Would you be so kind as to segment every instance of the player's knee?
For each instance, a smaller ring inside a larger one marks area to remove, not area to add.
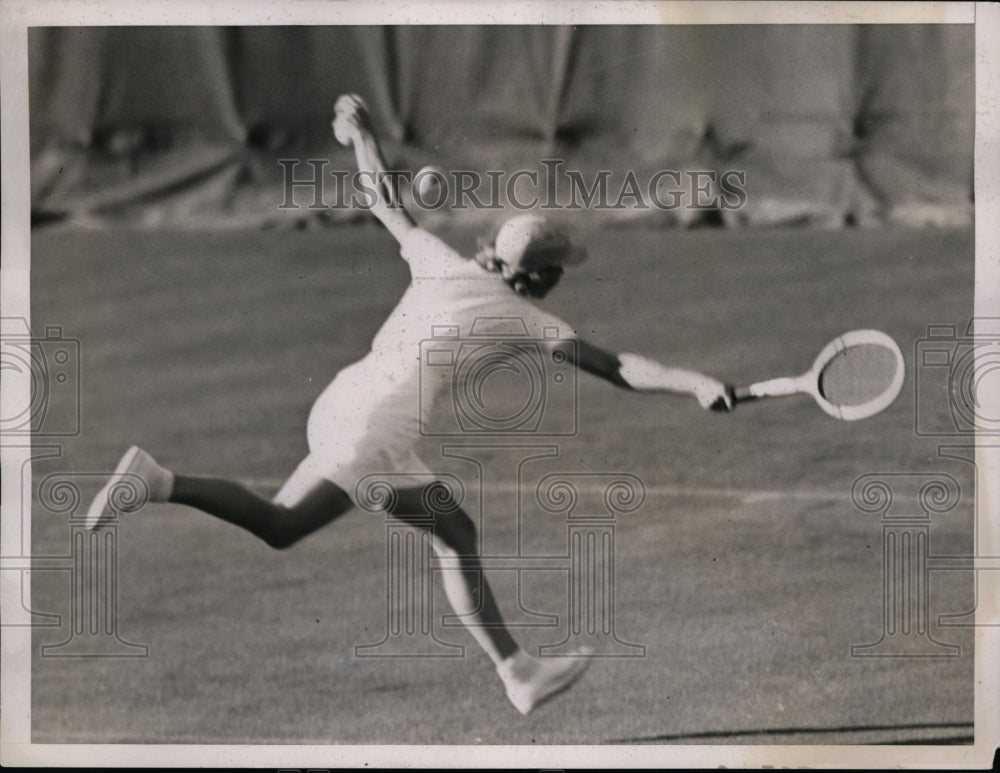
[[[478,537],[476,525],[468,515],[461,510],[444,516],[439,516],[435,523],[435,536],[441,544],[440,549],[458,555],[467,555],[478,551]]]
[[[290,548],[301,539],[301,535],[295,534],[289,530],[280,528],[270,531],[264,535],[265,542],[272,548],[278,550],[284,550]]]
[[[266,527],[260,535],[267,545],[277,550],[284,550],[289,548],[299,541],[304,535],[296,526],[296,523],[289,508],[279,505],[274,505],[274,514],[268,521]]]

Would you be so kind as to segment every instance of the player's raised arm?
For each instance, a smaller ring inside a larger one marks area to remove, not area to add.
[[[339,97],[334,107],[335,117],[332,124],[335,137],[342,145],[354,147],[359,173],[365,182],[370,182],[375,192],[371,210],[401,244],[410,231],[418,226],[402,206],[392,177],[387,175],[386,165],[377,141],[372,132],[367,107],[362,99],[356,95],[348,94]]]
[[[731,410],[733,406],[732,389],[725,384],[700,372],[667,366],[640,355],[628,353],[615,354],[578,339],[577,354],[577,363],[581,369],[619,386],[637,391],[650,392],[670,392],[693,395],[703,408],[724,411]]]

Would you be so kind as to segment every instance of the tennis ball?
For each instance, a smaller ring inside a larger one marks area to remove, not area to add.
[[[429,165],[421,168],[415,175],[413,179],[413,189],[418,204],[425,207],[434,207],[442,205],[447,194],[447,179],[445,170],[439,166]]]

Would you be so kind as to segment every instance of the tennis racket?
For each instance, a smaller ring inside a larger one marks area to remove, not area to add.
[[[803,393],[811,395],[824,412],[837,419],[849,421],[867,418],[885,409],[895,400],[902,388],[905,372],[903,356],[895,341],[884,333],[874,330],[854,330],[838,336],[823,348],[808,371],[799,376],[779,378],[733,389],[733,403],[741,403],[768,397],[784,396]]]

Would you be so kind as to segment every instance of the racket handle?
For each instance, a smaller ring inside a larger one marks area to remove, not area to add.
[[[739,387],[734,390],[734,398],[736,402],[745,402],[762,398],[791,395],[803,391],[808,391],[803,382],[810,374],[796,378],[783,377],[757,383],[744,387]]]

